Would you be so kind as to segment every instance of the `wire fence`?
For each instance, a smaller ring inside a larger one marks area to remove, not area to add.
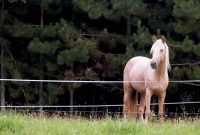
[[[0,107],[11,108],[94,108],[109,107],[123,107],[123,104],[114,104],[110,105],[60,105],[48,106],[50,105],[36,106],[32,105],[28,106],[24,105],[25,106],[11,106],[13,105],[2,106]],[[196,101],[192,102],[172,102],[164,103],[164,105],[176,105],[191,104],[200,104],[200,101]],[[158,103],[151,103],[151,107],[152,106],[158,105]]]
[[[88,83],[93,84],[97,83],[102,84],[119,84],[131,82],[145,83],[148,82],[154,83],[159,82],[157,81],[120,81],[122,80],[116,81],[108,81],[92,80],[42,80],[26,79],[0,79],[0,81],[9,82],[35,82],[40,83],[38,82],[49,83]],[[172,83],[180,83],[188,85],[197,86],[195,87],[200,87],[200,80],[170,80],[167,82]],[[164,82],[165,81],[158,81],[160,82]]]
[[[39,82],[54,83],[121,83],[136,82],[144,83],[145,82],[165,82],[163,81],[101,81],[91,80],[93,81],[89,80],[90,81],[84,80],[42,80],[26,79],[0,79],[0,81],[15,82]],[[171,80],[167,82],[174,83],[200,83],[200,80]]]
[[[94,106],[89,109],[85,109],[87,108],[81,109],[75,109],[74,107],[74,110],[66,109],[66,106],[47,106],[41,110],[40,108],[18,108],[20,106],[11,106],[17,108],[11,108],[7,109],[15,112],[20,113],[37,116],[47,116],[52,117],[56,116],[70,118],[81,118],[79,117],[88,118],[103,118],[107,117],[118,118],[123,118],[123,110],[121,109],[113,110],[108,107],[100,109],[97,109],[101,107],[96,107],[93,105]],[[182,112],[176,111],[170,111],[166,110],[164,114],[165,114],[165,119],[190,119],[188,120],[199,119],[200,117],[200,109],[197,111],[192,111],[188,112],[186,111]],[[156,119],[159,117],[158,111],[154,111],[154,109],[151,113],[151,118]],[[132,114],[136,114],[139,112],[128,112]],[[40,106],[33,106],[36,107],[42,107]],[[65,107],[64,109],[59,107]],[[56,108],[57,109],[52,109],[52,108]]]
[[[41,112],[41,110],[44,112],[53,113],[57,113],[66,114],[64,113],[70,114],[89,115],[119,115],[121,116],[123,112],[122,113],[123,104],[99,104],[97,105],[45,105],[41,106],[33,105],[10,105],[0,106],[1,108],[5,108],[8,110],[22,111],[27,112],[27,111],[32,112]],[[119,83],[138,82],[144,83],[144,81],[92,81],[72,80],[42,80],[24,79],[0,79],[0,81],[9,82],[35,82],[40,83],[38,82],[51,83],[104,83],[102,84]],[[191,110],[191,111],[186,112],[180,112],[176,111],[174,112],[170,112],[166,111],[166,115],[171,116],[182,115],[187,116],[185,115],[192,116],[198,116],[198,118],[200,114],[200,110],[198,107],[196,111]],[[167,102],[163,104],[167,105],[199,105],[200,101],[195,101],[191,102]],[[171,80],[168,82],[173,83],[193,83],[197,84],[200,83],[200,80]],[[157,103],[152,103],[151,106],[155,106],[159,104]],[[152,81],[150,82],[154,82],[156,81]]]

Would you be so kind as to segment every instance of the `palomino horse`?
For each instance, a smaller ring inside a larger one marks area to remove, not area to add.
[[[146,57],[138,56],[133,58],[128,61],[125,67],[124,72],[124,105],[123,109],[124,117],[125,118],[129,119],[138,117],[141,121],[147,122],[150,116],[150,104],[152,95],[154,95],[158,96],[159,108],[159,117],[163,119],[164,110],[163,106],[165,97],[166,95],[166,91],[168,84],[168,69],[170,69],[169,56],[169,50],[164,36],[161,37],[163,38],[157,40],[155,36],[152,36],[153,44],[151,48],[150,54],[152,55],[152,58],[150,59]],[[140,95],[140,99],[139,106],[137,109],[137,91]],[[144,116],[144,111],[145,113],[145,119],[143,118]]]

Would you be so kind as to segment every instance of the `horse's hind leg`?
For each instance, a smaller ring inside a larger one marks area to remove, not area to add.
[[[133,91],[132,87],[130,83],[124,83],[124,103],[123,112],[124,118],[128,119],[132,119],[137,117],[137,112],[136,114],[137,110],[137,107],[136,98],[133,98],[133,94],[132,96]]]
[[[130,93],[124,93],[124,100],[123,113],[124,118],[127,119],[129,118],[130,102]]]
[[[146,104],[145,97],[145,92],[141,92],[143,93],[140,93],[140,101],[138,111],[138,117],[139,121],[145,122],[144,121],[144,115],[143,117],[144,113],[145,105]]]
[[[130,118],[132,119],[136,119],[137,117],[137,92],[135,91],[133,91],[131,96],[130,103]]]

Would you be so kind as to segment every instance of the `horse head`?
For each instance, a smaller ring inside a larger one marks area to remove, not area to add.
[[[168,47],[166,43],[166,40],[164,36],[162,36],[162,39],[158,39],[158,41],[154,35],[152,37],[153,44],[151,48],[150,53],[152,55],[152,59],[151,60],[150,65],[152,69],[157,69],[162,62],[163,64],[164,62],[165,66],[167,66],[168,70],[170,68],[169,59],[169,51]]]

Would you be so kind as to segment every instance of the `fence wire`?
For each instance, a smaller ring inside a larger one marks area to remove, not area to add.
[[[41,106],[29,105],[22,106],[10,105],[0,106],[0,107],[5,108],[9,110],[22,111],[26,112],[29,111],[37,112],[41,112],[41,107],[43,112],[57,113],[78,114],[97,114],[122,115],[122,109],[119,109],[123,107],[123,104],[115,104],[109,105],[111,104],[103,105],[105,104],[101,105],[52,105],[45,105]],[[0,81],[11,82],[35,82],[54,83],[103,83],[107,84],[112,83],[122,83],[135,82],[139,82],[143,83],[145,81],[95,81],[71,80],[42,80],[24,79],[0,79]],[[166,112],[166,115],[170,116],[171,115],[192,115],[199,116],[200,114],[200,109],[197,110],[199,111],[193,112],[188,112],[190,113],[184,112]],[[200,82],[200,80],[171,80],[168,82],[173,83],[181,83],[185,84],[189,83],[193,83],[197,86]],[[200,104],[200,101],[195,101],[191,102],[173,102],[163,103],[166,105],[183,105],[196,104]],[[119,111],[112,111],[112,109],[107,109],[113,107],[118,107],[118,110]],[[159,105],[158,104],[158,103],[152,103],[151,106]],[[105,108],[101,110],[99,110],[97,109],[100,108]],[[85,110],[88,108],[92,109],[90,110]],[[150,81],[153,82],[157,82],[155,81]],[[73,110],[70,109],[73,108]],[[82,109],[82,110],[79,109],[83,108]]]
[[[96,80],[98,81],[92,80],[94,81],[88,80],[90,81],[84,80],[41,80],[25,79],[0,79],[0,81],[11,82],[38,82],[53,83],[121,83],[136,82],[141,82],[139,83],[148,82],[166,82],[164,81],[100,81]],[[171,80],[167,82],[174,83],[200,83],[200,80]]]
[[[0,107],[11,108],[95,108],[110,107],[123,107],[123,104],[115,104],[111,105],[61,105],[55,106],[57,105],[53,106],[46,105],[42,106],[33,106],[35,105],[31,106],[33,105],[28,106],[24,105],[26,106],[14,106],[10,105],[4,106],[0,106]],[[200,104],[200,101],[196,101],[192,102],[172,102],[164,103],[164,105],[176,105],[191,104]],[[152,106],[158,105],[158,103],[151,103],[151,107]]]

